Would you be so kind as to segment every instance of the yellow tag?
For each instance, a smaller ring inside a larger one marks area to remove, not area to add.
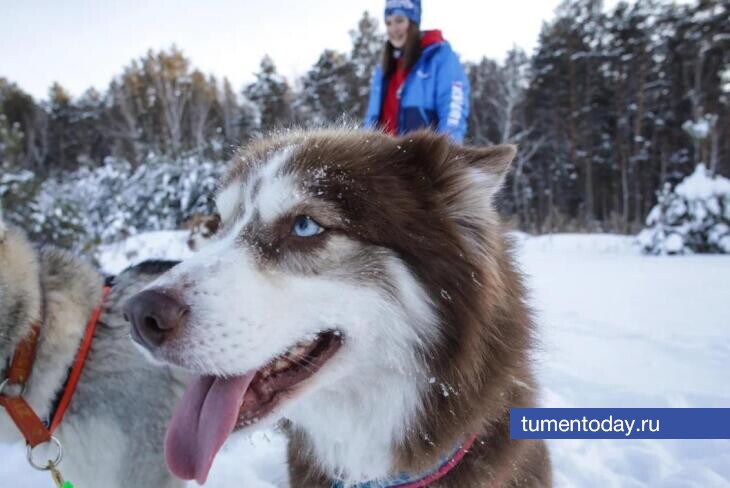
[[[60,472],[54,467],[50,467],[50,472],[53,480],[56,486],[56,488],[64,488],[64,480]]]

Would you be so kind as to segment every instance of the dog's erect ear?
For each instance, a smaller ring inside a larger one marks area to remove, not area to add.
[[[517,149],[515,145],[480,146],[464,146],[454,143],[448,136],[424,130],[415,132],[401,137],[398,147],[412,153],[417,164],[424,168],[429,174],[437,185],[448,190],[453,189],[454,178],[460,179],[465,176],[471,178],[470,187],[478,186],[487,195],[491,196],[498,192],[501,188],[510,165],[516,154]]]
[[[418,166],[424,169],[437,180],[443,170],[443,164],[447,159],[452,144],[448,136],[442,134],[438,134],[430,130],[419,130],[400,137],[397,142],[397,148],[405,153],[410,153]]]
[[[461,163],[477,170],[485,177],[483,183],[487,186],[486,190],[493,194],[497,193],[501,188],[510,165],[515,156],[517,151],[517,147],[513,145],[504,144],[502,145],[482,147],[472,146],[463,146],[453,145],[448,159],[453,163]]]

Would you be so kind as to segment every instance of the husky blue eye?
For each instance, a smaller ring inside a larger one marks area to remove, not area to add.
[[[305,216],[299,216],[295,221],[292,232],[295,235],[301,237],[310,237],[319,234],[325,230],[315,221],[309,217]]]

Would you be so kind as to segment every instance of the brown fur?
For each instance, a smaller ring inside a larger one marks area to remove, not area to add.
[[[226,181],[238,178],[245,180],[249,165],[288,145],[299,147],[285,170],[306,175],[326,165],[327,178],[311,178],[309,190],[337,208],[345,218],[334,230],[366,245],[389,249],[401,258],[427,290],[438,309],[442,340],[419,353],[435,381],[424,395],[422,414],[408,436],[396,442],[392,472],[419,473],[436,465],[440,456],[473,433],[478,433],[478,440],[460,465],[434,486],[467,487],[518,486],[551,486],[549,455],[543,441],[509,440],[509,408],[535,406],[533,377],[527,353],[534,342],[531,316],[524,300],[525,293],[521,277],[514,267],[510,247],[493,206],[478,203],[497,192],[515,152],[515,147],[465,148],[452,145],[447,137],[424,131],[395,139],[377,133],[325,131],[313,134],[294,133],[253,145],[242,153]],[[289,458],[292,487],[329,486],[330,482],[318,468],[305,434],[289,424]],[[480,182],[473,181],[474,168],[484,177]]]

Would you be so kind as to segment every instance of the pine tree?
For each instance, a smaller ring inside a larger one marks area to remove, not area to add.
[[[730,253],[730,180],[710,173],[704,165],[700,163],[693,173],[671,190],[669,184],[665,184],[657,197],[658,202],[651,211],[646,220],[647,227],[639,234],[638,239],[645,252],[653,254],[724,253]]]
[[[24,136],[19,123],[15,122],[11,124],[5,114],[0,112],[0,167],[5,171],[9,168],[18,166],[23,154]]]
[[[47,166],[51,171],[65,169],[73,169],[75,166],[75,159],[74,142],[71,136],[70,131],[72,130],[71,121],[74,116],[72,103],[70,94],[58,83],[54,83],[49,90],[49,152]]]
[[[575,69],[570,58],[572,54],[568,37],[572,21],[561,17],[553,23],[544,25],[540,35],[538,47],[531,61],[530,69],[532,76],[526,96],[526,116],[537,132],[545,137],[545,143],[535,163],[535,184],[534,188],[538,230],[543,231],[560,227],[562,215],[575,213],[569,204],[572,195],[576,193],[575,182],[577,178],[575,156],[575,143],[577,136],[576,112],[570,103],[576,104],[576,76]]]
[[[159,152],[159,125],[155,123],[156,118],[152,106],[154,99],[153,94],[146,96],[147,89],[140,64],[135,59],[129,66],[125,67],[123,73],[112,81],[106,95],[105,111],[103,117],[103,130],[106,137],[111,141],[111,155],[126,159],[135,167],[150,152]]]
[[[75,139],[75,145],[78,149],[76,158],[79,163],[88,166],[94,166],[109,153],[109,141],[105,140],[101,128],[101,121],[104,107],[102,95],[96,90],[92,88],[85,92],[74,104],[71,122],[73,129],[71,137]]]
[[[478,64],[467,64],[466,70],[471,88],[470,107],[466,138],[470,143],[480,145],[488,145],[500,140],[502,135],[495,117],[495,109],[502,110],[500,97],[502,93],[502,82],[500,68],[497,62],[484,57]]]
[[[350,90],[355,88],[352,82],[354,75],[354,65],[348,62],[344,54],[330,50],[325,50],[314,65],[301,80],[301,87],[294,105],[298,119],[310,125],[319,126],[330,124],[348,117],[352,117],[352,106],[357,97]]]
[[[189,61],[174,45],[169,53],[164,51],[157,53],[149,52],[143,62],[142,66],[148,90],[146,94],[153,94],[156,112],[159,116],[164,136],[162,148],[164,153],[176,156],[180,155],[183,148],[184,129],[183,128],[185,111],[193,92]],[[149,91],[150,87],[153,91]]]
[[[216,106],[219,113],[220,121],[220,125],[224,139],[224,146],[228,147],[239,143],[241,139],[240,128],[239,130],[240,109],[235,93],[228,79],[224,77],[222,87],[216,89]]]
[[[211,118],[213,114],[211,113],[214,102],[216,98],[217,84],[216,80],[212,77],[209,81],[203,73],[198,70],[194,70],[191,75],[190,88],[191,92],[186,110],[189,125],[186,132],[188,132],[190,136],[191,149],[197,153],[199,157],[202,157],[213,141],[212,136],[216,138],[217,134],[210,134],[212,124]]]
[[[292,121],[292,93],[288,83],[285,78],[278,74],[275,64],[269,56],[265,56],[261,61],[260,70],[256,75],[256,81],[248,85],[244,90],[244,96],[256,105],[261,115],[260,122],[260,127],[263,132],[290,125]]]
[[[365,11],[358,23],[357,29],[350,31],[350,35],[352,43],[352,49],[349,56],[349,61],[352,65],[351,71],[352,77],[350,81],[351,85],[347,90],[351,95],[349,114],[357,120],[361,120],[365,115],[370,87],[370,82],[376,67],[380,60],[385,40],[384,36],[380,31],[377,19]]]
[[[8,82],[5,78],[0,78],[0,115],[3,119],[1,129],[3,133],[0,137],[0,145],[4,145],[0,152],[0,162],[5,163],[6,167],[10,165],[17,166],[22,165],[36,167],[38,162],[33,159],[35,146],[36,135],[34,122],[36,111],[40,110],[31,96],[22,91],[16,84]]]

